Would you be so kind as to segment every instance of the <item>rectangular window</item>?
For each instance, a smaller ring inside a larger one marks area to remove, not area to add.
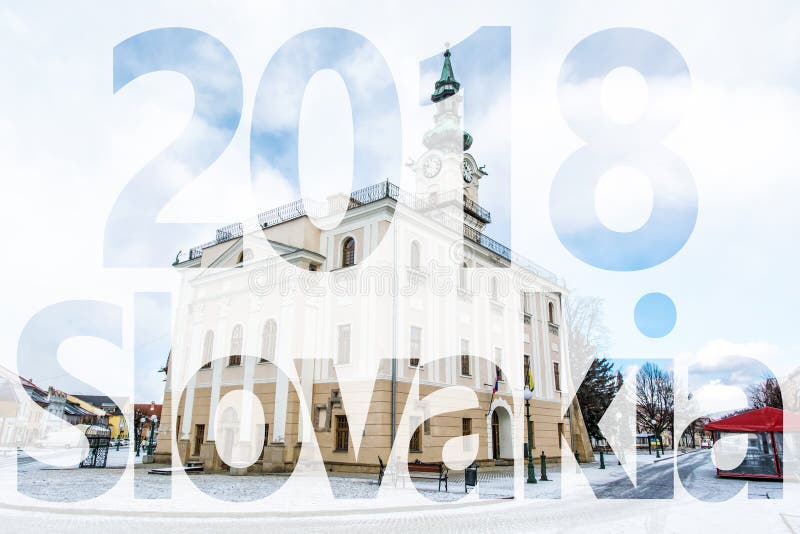
[[[421,452],[421,430],[418,426],[412,435],[410,441],[409,448],[410,452]]]
[[[471,376],[471,371],[469,351],[469,341],[462,339],[461,342],[461,355],[460,359],[461,367],[461,375],[466,376]]]
[[[468,267],[466,263],[463,263],[462,267],[459,271],[458,276],[458,288],[463,291],[467,291],[467,269]]]
[[[229,358],[228,366],[240,366],[241,364],[241,355],[231,355]]]
[[[195,430],[193,454],[195,457],[200,455],[201,446],[204,439],[205,427],[204,423],[195,425]]]
[[[561,391],[560,376],[560,372],[559,363],[557,362],[553,362],[553,363],[554,382],[556,391]]]
[[[472,418],[462,418],[462,436],[468,436],[472,434]],[[462,440],[462,451],[467,452],[471,451],[470,440]]]
[[[342,415],[336,415],[336,427],[335,450],[338,451],[347,451],[349,442],[349,430],[346,416]]]
[[[337,360],[337,364],[346,364],[350,363],[350,347],[351,329],[349,324],[345,325],[339,325],[338,330],[338,337]]]
[[[563,425],[563,423],[558,423],[558,448],[561,449],[562,447]]]
[[[524,367],[523,371],[524,375],[523,374],[524,383],[527,385],[529,381],[530,365],[530,355],[525,354],[527,355],[524,355]]]
[[[466,436],[472,434],[472,419],[470,418],[462,418],[462,436]]]
[[[411,366],[416,367],[419,365],[421,350],[421,328],[412,325],[410,333],[409,362]]]

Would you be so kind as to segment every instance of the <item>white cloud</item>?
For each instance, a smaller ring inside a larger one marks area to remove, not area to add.
[[[257,175],[271,184],[270,195],[250,203],[249,134],[255,89],[268,59],[287,38],[310,27],[346,25],[374,41],[394,72],[403,111],[404,158],[419,156],[419,137],[431,124],[430,109],[418,105],[417,61],[438,51],[444,40],[459,41],[483,24],[513,24],[511,117],[492,112],[475,132],[475,154],[490,166],[483,203],[496,212],[510,212],[515,230],[514,247],[592,294],[607,298],[609,323],[619,356],[679,353],[712,337],[762,339],[783,349],[767,357],[776,374],[792,366],[789,354],[794,348],[797,249],[787,245],[799,221],[796,208],[800,101],[795,87],[800,53],[797,8],[790,2],[769,10],[753,10],[750,4],[724,5],[725,24],[718,23],[721,3],[660,6],[650,4],[506,5],[499,11],[477,3],[453,18],[448,6],[425,5],[425,17],[412,5],[405,13],[387,19],[384,6],[365,4],[342,13],[341,6],[318,4],[316,9],[206,4],[190,11],[179,1],[154,12],[131,7],[100,7],[93,17],[79,17],[69,6],[29,4],[0,9],[0,59],[12,83],[0,84],[0,101],[13,104],[0,109],[0,162],[6,187],[0,200],[6,247],[20,259],[3,265],[8,287],[0,340],[4,362],[13,362],[19,330],[33,313],[57,299],[84,297],[111,299],[124,305],[136,288],[169,286],[161,277],[138,272],[121,274],[103,270],[100,253],[105,219],[119,191],[142,165],[179,134],[192,109],[188,84],[163,73],[145,77],[115,96],[111,89],[111,50],[116,43],[137,32],[165,25],[195,27],[215,35],[230,48],[242,68],[245,84],[243,121],[232,144],[220,160],[166,205],[160,216],[165,220],[238,221],[241,205],[256,210],[295,199],[297,194],[274,169],[258,164]],[[701,196],[700,220],[691,240],[673,261],[642,273],[607,273],[582,264],[561,247],[549,222],[549,187],[558,166],[583,142],[568,129],[559,108],[555,86],[564,57],[581,38],[597,30],[620,25],[644,27],[665,36],[685,55],[693,80],[691,101],[666,144],[692,169]],[[655,288],[667,289],[678,305],[679,321],[675,332],[662,341],[644,340],[633,327],[632,310],[638,296]],[[488,131],[511,123],[513,159],[508,170],[496,155],[505,149]],[[512,207],[493,205],[491,180],[504,181],[508,172],[513,178]],[[287,64],[281,94],[302,90]],[[271,120],[286,126],[294,115],[288,112]]]
[[[749,358],[762,363],[780,375],[791,370],[786,366],[791,366],[792,362],[784,359],[781,350],[776,346],[766,342],[735,343],[724,339],[717,339],[708,343],[695,353],[681,353],[676,358],[685,365],[690,365],[699,372],[706,373],[730,373],[741,369],[742,358]]]
[[[742,389],[734,386],[722,384],[717,380],[713,380],[699,388],[693,393],[694,408],[705,414],[709,415],[723,413],[728,413],[748,407],[746,395]]]

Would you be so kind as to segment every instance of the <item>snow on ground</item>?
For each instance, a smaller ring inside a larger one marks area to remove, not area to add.
[[[278,509],[286,503],[297,509],[336,508],[340,499],[352,499],[367,507],[417,505],[466,502],[489,499],[509,499],[515,496],[514,467],[480,468],[478,490],[470,488],[469,495],[464,494],[464,471],[450,471],[447,491],[439,491],[436,480],[398,480],[397,489],[392,486],[391,474],[387,474],[383,486],[378,486],[376,475],[344,473],[327,473],[327,477],[302,473],[286,474],[248,474],[244,476],[232,476],[226,473],[181,475],[173,477],[148,474],[155,464],[141,464],[141,457],[135,457],[129,449],[109,450],[108,468],[102,469],[82,469],[75,467],[51,467],[35,461],[20,463],[16,488],[19,493],[40,501],[59,502],[77,502],[108,493],[130,494],[130,484],[118,484],[123,477],[133,475],[133,492],[137,500],[150,500],[155,505],[167,505],[170,499],[190,498],[197,490],[216,500],[232,503],[245,503],[273,496],[265,502]],[[541,481],[541,467],[535,466],[537,484],[526,483],[526,467],[522,466],[520,479],[517,483],[526,499],[594,498],[596,489],[619,483],[626,483],[627,475],[613,455],[605,455],[606,469],[600,470],[598,461],[577,467],[568,458],[564,465],[549,465],[547,471],[548,481]],[[707,460],[708,451],[679,456],[678,467],[684,471],[683,484],[694,498],[707,501],[725,500],[737,494],[744,487],[745,481],[717,478],[712,463]],[[779,482],[749,481],[749,498],[780,498],[783,486]],[[670,477],[673,457],[661,458],[662,464],[646,454],[636,456],[639,469],[657,470]],[[683,459],[695,458],[690,466],[683,465]],[[123,469],[130,462],[134,463],[134,470]],[[303,495],[302,501],[297,502],[297,495]]]
[[[716,478],[707,450],[678,457],[678,468],[686,471],[688,484],[706,497],[737,491],[729,501],[710,504],[684,493],[676,482],[674,499],[596,499],[594,492],[598,487],[606,490],[627,477],[613,455],[607,457],[607,469],[600,471],[598,462],[576,466],[567,455],[564,464],[547,466],[549,482],[525,483],[525,466],[517,466],[518,479],[514,480],[512,467],[479,468],[479,488],[464,495],[463,472],[451,472],[448,492],[438,492],[435,481],[416,481],[394,490],[388,477],[379,488],[376,475],[333,473],[230,476],[226,474],[179,474],[173,477],[148,474],[151,464],[122,469],[126,462],[137,460],[126,450],[112,451],[107,469],[54,468],[26,461],[19,469],[19,486],[14,461],[6,470],[0,461],[0,492],[4,495],[2,513],[20,531],[37,531],[43,521],[58,532],[127,532],[131,523],[140,528],[167,528],[174,533],[208,534],[228,530],[261,532],[265,530],[346,532],[376,530],[382,533],[437,530],[460,531],[521,531],[534,524],[537,531],[591,530],[594,534],[632,530],[661,531],[666,524],[674,531],[691,530],[701,523],[707,530],[783,532],[788,524],[800,525],[800,518],[791,499],[772,500],[772,493],[780,484],[750,481],[751,486],[764,494],[761,499],[748,501],[740,482]],[[645,454],[636,457],[644,478],[668,476],[671,480],[673,458],[658,462]],[[527,499],[509,499],[515,489]],[[744,502],[753,513],[738,514]],[[92,495],[102,496],[94,500],[83,500]],[[540,467],[536,465],[536,477],[541,477]]]

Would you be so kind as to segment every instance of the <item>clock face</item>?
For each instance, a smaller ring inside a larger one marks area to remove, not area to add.
[[[426,178],[432,178],[436,176],[439,172],[441,168],[442,163],[440,159],[436,156],[432,156],[426,160],[423,164],[423,173]]]
[[[468,159],[464,159],[463,166],[463,177],[465,182],[470,183],[472,182],[474,169],[472,164]]]

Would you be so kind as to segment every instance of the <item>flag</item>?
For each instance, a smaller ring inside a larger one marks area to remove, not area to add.
[[[527,385],[530,391],[534,391],[534,383],[533,378],[532,371],[529,367],[528,372],[527,381]]]
[[[499,382],[502,378],[502,373],[499,367],[500,366],[496,366],[496,379],[493,388],[493,394],[497,392],[499,389]]]

